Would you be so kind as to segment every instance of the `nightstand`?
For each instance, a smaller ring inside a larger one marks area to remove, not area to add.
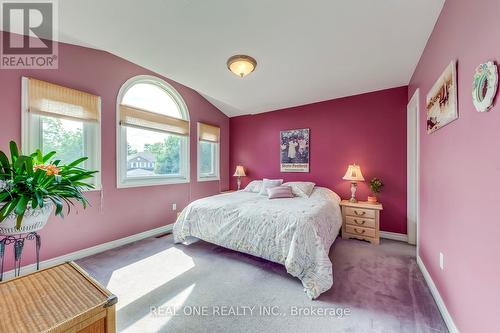
[[[369,241],[370,243],[378,245],[380,237],[379,238],[380,229],[379,222],[380,212],[383,208],[382,204],[378,203],[361,202],[353,203],[348,200],[342,200],[340,204],[341,206],[343,222],[342,227],[342,238],[345,239],[354,238]]]

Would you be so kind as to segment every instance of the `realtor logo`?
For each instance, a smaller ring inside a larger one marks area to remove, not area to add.
[[[1,58],[0,65],[0,69],[57,69],[58,65],[58,49],[56,41],[57,5],[56,0],[7,1],[0,1],[1,7],[1,24],[3,33],[2,38],[0,54]]]

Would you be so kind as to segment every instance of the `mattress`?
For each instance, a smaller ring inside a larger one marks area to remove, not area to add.
[[[323,292],[331,288],[333,281],[332,263],[329,258],[329,251],[340,230],[342,222],[338,195],[327,188],[315,187],[310,197],[305,198],[301,197],[274,199],[256,193],[241,191],[217,195],[194,201],[183,210],[173,228],[175,242],[180,243],[192,236],[227,248],[260,257],[284,265],[288,273],[300,279],[307,295],[312,299],[316,298]]]

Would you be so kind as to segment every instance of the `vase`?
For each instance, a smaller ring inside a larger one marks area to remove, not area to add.
[[[367,201],[370,203],[377,203],[378,201],[377,197],[374,195],[370,195],[372,196],[368,196]]]
[[[26,233],[35,232],[43,228],[47,222],[52,212],[53,208],[53,203],[49,200],[44,201],[44,206],[35,208],[36,209],[31,208],[31,202],[28,204],[20,229],[16,229],[16,225],[17,215],[13,212],[8,216],[0,223],[0,235],[7,236],[21,234]],[[5,204],[0,204],[1,209]]]

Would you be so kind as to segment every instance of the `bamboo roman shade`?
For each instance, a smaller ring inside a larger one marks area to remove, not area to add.
[[[120,104],[120,125],[155,131],[184,136],[189,136],[189,121],[149,111],[123,104]]]
[[[78,120],[95,122],[99,122],[99,112],[100,100],[99,96],[91,94],[74,89],[31,78],[28,78],[28,111],[34,113],[47,116],[66,118],[72,120]]]
[[[199,122],[198,125],[199,141],[213,142],[216,143],[220,142],[220,128],[217,126],[215,126]]]

